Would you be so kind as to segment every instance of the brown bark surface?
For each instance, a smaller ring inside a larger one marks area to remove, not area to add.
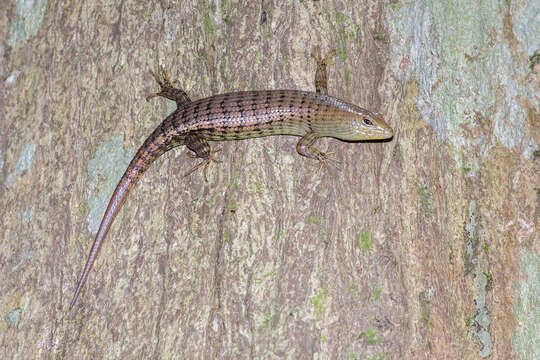
[[[492,10],[499,27],[463,18],[463,34],[485,34],[476,44],[479,54],[468,53],[462,37],[445,34],[441,12],[459,18],[459,7],[440,10],[434,4],[374,1],[166,1],[153,4],[128,0],[120,2],[35,2],[30,8],[11,2],[0,10],[0,218],[0,294],[1,303],[0,347],[7,358],[110,358],[423,359],[525,358],[539,352],[534,330],[540,320],[534,305],[540,269],[538,229],[540,156],[539,69],[522,40],[517,24],[528,2]],[[164,66],[193,99],[229,91],[284,88],[312,90],[315,65],[309,54],[316,45],[337,51],[336,61],[329,69],[329,94],[384,114],[396,134],[391,142],[347,143],[325,138],[317,143],[341,161],[338,169],[316,171],[319,165],[296,154],[296,138],[283,136],[212,144],[223,162],[210,167],[206,183],[200,173],[182,177],[194,164],[183,147],[170,151],[155,162],[138,183],[114,223],[77,305],[68,312],[69,303],[109,197],[135,150],[175,105],[160,99],[144,101],[157,87],[147,70]],[[492,52],[501,60],[507,53],[513,63],[490,70]],[[454,54],[425,49],[452,49],[455,45],[458,67],[451,64]]]

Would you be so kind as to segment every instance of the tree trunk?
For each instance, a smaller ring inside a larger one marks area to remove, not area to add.
[[[6,358],[138,358],[175,359],[200,358],[381,359],[531,359],[540,357],[540,243],[538,234],[540,203],[540,6],[538,1],[286,1],[237,1],[121,2],[35,2],[10,2],[0,10],[0,188],[2,227],[0,231],[1,347]],[[69,312],[69,303],[110,195],[134,152],[176,104],[160,99],[145,102],[145,96],[159,89],[148,71],[164,67],[193,100],[228,91],[267,89],[313,89],[315,66],[310,54],[316,44],[337,54],[329,72],[329,94],[383,114],[396,135],[390,142],[348,143],[330,139],[318,140],[319,148],[333,152],[339,168],[325,169],[295,153],[296,137],[281,136],[211,144],[222,162],[209,167],[207,183],[200,172],[183,176],[195,163],[183,147],[167,152],[150,167],[135,187],[115,221],[77,305]]]

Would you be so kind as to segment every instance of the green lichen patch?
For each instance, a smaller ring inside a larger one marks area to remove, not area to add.
[[[367,345],[374,345],[381,342],[381,338],[377,331],[373,328],[369,328],[361,332],[360,336],[362,337]]]
[[[536,63],[537,65],[540,61],[540,50],[537,50],[529,59],[529,67],[532,73],[536,74],[537,73],[535,69]]]
[[[249,183],[247,193],[251,195],[264,193],[265,187],[262,181],[258,179],[257,175],[253,174],[252,178],[254,179]]]
[[[275,275],[275,271],[274,270],[270,270],[272,271],[269,271],[260,276],[255,275],[253,276],[253,280],[257,285],[257,283],[261,283],[267,279]]]
[[[347,65],[347,49],[349,43],[358,39],[357,28],[362,28],[361,23],[358,27],[349,15],[335,9],[330,9],[328,22],[332,28],[332,32],[337,35],[338,38],[335,47],[337,59],[343,64],[344,76],[345,81],[348,82],[350,78],[351,69]]]
[[[422,312],[421,312],[419,317],[418,318],[418,322],[427,328],[429,328],[430,324],[430,313],[429,304],[427,303],[425,303],[422,308]]]
[[[36,147],[35,143],[32,141],[28,141],[26,144],[19,157],[15,170],[10,174],[8,176],[5,183],[7,187],[11,186],[16,176],[17,176],[25,171],[29,171],[33,166]]]
[[[268,330],[271,330],[275,328],[277,324],[277,314],[274,309],[268,308],[265,314],[263,321],[263,327]]]
[[[404,5],[402,1],[398,0],[391,0],[390,2],[392,10],[399,10]]]
[[[348,284],[348,288],[350,289],[352,294],[357,297],[361,300],[364,300],[364,297],[361,290],[359,289],[357,285],[351,282],[351,283]]]
[[[469,222],[465,226],[465,236],[466,238],[465,249],[463,253],[464,261],[464,273],[468,274],[474,269],[476,260],[478,256],[478,248],[480,243],[477,226],[478,227],[476,216],[476,201],[472,199],[469,205]]]
[[[237,209],[237,207],[236,203],[230,202],[226,205],[228,211],[231,213],[235,213]]]
[[[8,326],[13,326],[17,324],[20,320],[21,312],[22,314],[22,309],[20,308],[15,308],[7,313],[4,317],[4,319]]]
[[[422,209],[426,217],[430,217],[432,215],[433,211],[433,196],[431,191],[427,185],[428,184],[421,184],[418,188],[418,193],[421,197],[421,201]]]
[[[224,231],[222,236],[224,243],[228,243],[227,244],[231,243],[232,239],[232,237],[229,231]]]
[[[323,288],[317,292],[311,299],[311,302],[313,306],[314,310],[314,316],[316,320],[320,320],[325,314],[326,310],[325,307],[326,299],[327,301],[328,290],[327,288]]]
[[[321,342],[325,343],[328,342],[328,337],[324,334],[322,334],[321,337]]]
[[[94,158],[89,161],[88,166],[88,202],[90,206],[90,212],[87,218],[88,226],[91,233],[96,233],[110,198],[117,184],[128,165],[134,154],[134,150],[130,148],[126,149],[123,148],[123,135],[119,135],[106,142],[98,149]]]
[[[493,345],[489,328],[491,321],[488,308],[486,302],[486,294],[488,290],[488,278],[484,272],[478,271],[474,279],[475,293],[476,293],[474,299],[476,306],[476,314],[474,318],[475,329],[478,339],[482,345],[482,348],[479,355],[483,358],[490,356],[493,350]]]
[[[33,216],[34,212],[34,208],[32,207],[26,207],[21,215],[21,222],[24,223],[30,221]]]
[[[482,246],[482,249],[487,256],[489,253],[489,243],[485,241],[484,242]]]
[[[47,4],[47,0],[37,0],[31,1],[17,0],[14,18],[11,23],[7,42],[9,46],[21,46],[31,37],[36,35],[42,24]]]
[[[511,149],[519,147],[526,137],[526,115],[525,98],[536,104],[534,85],[526,79],[529,72],[528,64],[519,61],[513,49],[515,45],[503,39],[504,16],[508,16],[508,8],[515,8],[518,13],[510,15],[513,26],[511,32],[526,44],[538,46],[532,39],[538,38],[537,1],[519,2],[490,1],[480,2],[459,0],[450,2],[442,1],[391,1],[387,18],[391,57],[403,61],[394,61],[393,70],[401,80],[413,80],[419,84],[418,98],[414,100],[423,120],[431,126],[441,141],[449,141],[453,146],[455,163],[459,164],[458,158],[462,150],[475,152],[479,158],[487,157],[494,142]],[[479,129],[478,117],[470,114],[477,114],[481,117],[489,120],[490,126],[488,130],[473,134],[463,129]],[[424,32],[417,29],[429,29]]]
[[[364,253],[368,253],[371,252],[372,248],[372,240],[371,233],[366,231],[363,231],[358,237],[357,245],[360,250]]]
[[[489,291],[493,289],[493,279],[492,275],[488,272],[482,272],[482,273],[486,278],[486,291]]]
[[[461,168],[462,173],[467,174],[471,172],[472,171],[472,167],[463,165]]]
[[[321,220],[315,216],[314,215],[310,215],[307,220],[307,223],[310,224],[320,224]]]
[[[152,21],[153,13],[154,9],[152,8],[150,9],[149,9],[145,15],[148,21],[150,22]]]
[[[426,291],[421,292],[420,297],[420,302],[422,306],[422,309],[418,319],[418,323],[422,324],[426,328],[430,328],[430,321],[431,311],[430,306],[435,296],[434,289],[431,287]]]
[[[378,287],[379,286],[374,285],[373,296],[374,301],[378,301],[379,300],[382,293],[382,288]]]
[[[493,278],[490,272],[485,270],[487,266],[485,261],[482,257],[482,253],[479,247],[481,243],[479,233],[477,215],[477,208],[475,200],[471,200],[469,204],[469,220],[465,227],[466,247],[464,251],[464,258],[465,274],[474,273],[474,302],[476,306],[476,311],[475,316],[466,319],[467,326],[474,325],[474,331],[478,340],[483,345],[479,355],[484,358],[491,355],[493,346],[489,329],[491,321],[488,306],[486,302],[486,295],[493,287]],[[482,245],[483,254],[487,255],[489,251],[489,247],[486,241]]]
[[[370,354],[365,357],[365,360],[384,360],[388,354],[387,352],[379,352],[381,353],[376,353]]]
[[[512,344],[514,351],[518,354],[521,359],[540,359],[540,255],[525,251],[522,261],[521,272],[523,281],[517,284],[514,294],[513,312],[518,324],[515,332],[512,337]]]

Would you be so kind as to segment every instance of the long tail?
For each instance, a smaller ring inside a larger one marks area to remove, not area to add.
[[[166,147],[158,145],[161,141],[156,141],[161,136],[155,131],[140,148],[130,163],[118,184],[110,200],[97,233],[85,266],[79,281],[74,295],[70,305],[70,310],[76,302],[79,295],[88,277],[90,271],[98,255],[104,240],[118,212],[124,203],[129,193],[137,181],[154,160],[171,148],[170,144]]]

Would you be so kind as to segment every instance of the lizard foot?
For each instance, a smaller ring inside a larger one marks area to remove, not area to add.
[[[147,95],[145,99],[148,101],[155,97],[161,96],[174,101],[177,103],[178,107],[183,106],[191,102],[190,98],[188,96],[182,89],[176,88],[174,86],[175,81],[171,81],[165,69],[161,67],[161,71],[158,75],[151,70],[149,71],[159,85],[161,89],[159,92],[154,93]]]
[[[146,96],[146,100],[148,101],[153,98],[159,96],[164,96],[167,92],[167,90],[174,89],[174,87],[173,82],[171,82],[165,69],[161,67],[161,72],[159,75],[154,72],[151,70],[149,70],[150,73],[154,78],[159,85],[161,89],[161,91],[159,92],[150,94]]]
[[[329,156],[334,154],[334,152],[319,152],[317,155],[317,160],[319,161],[318,166],[317,172],[320,171],[323,166],[329,171],[331,166],[335,167],[337,170],[341,170],[340,169],[339,165],[342,163],[334,157]]]
[[[223,162],[222,161],[215,158],[214,154],[220,151],[221,151],[221,149],[217,149],[210,152],[208,157],[204,157],[202,161],[198,164],[196,165],[183,176],[185,177],[190,175],[201,167],[204,166],[203,170],[203,174],[205,182],[208,182],[207,175],[207,170],[211,162],[219,163]],[[198,158],[197,154],[189,153],[187,155],[192,158]]]

